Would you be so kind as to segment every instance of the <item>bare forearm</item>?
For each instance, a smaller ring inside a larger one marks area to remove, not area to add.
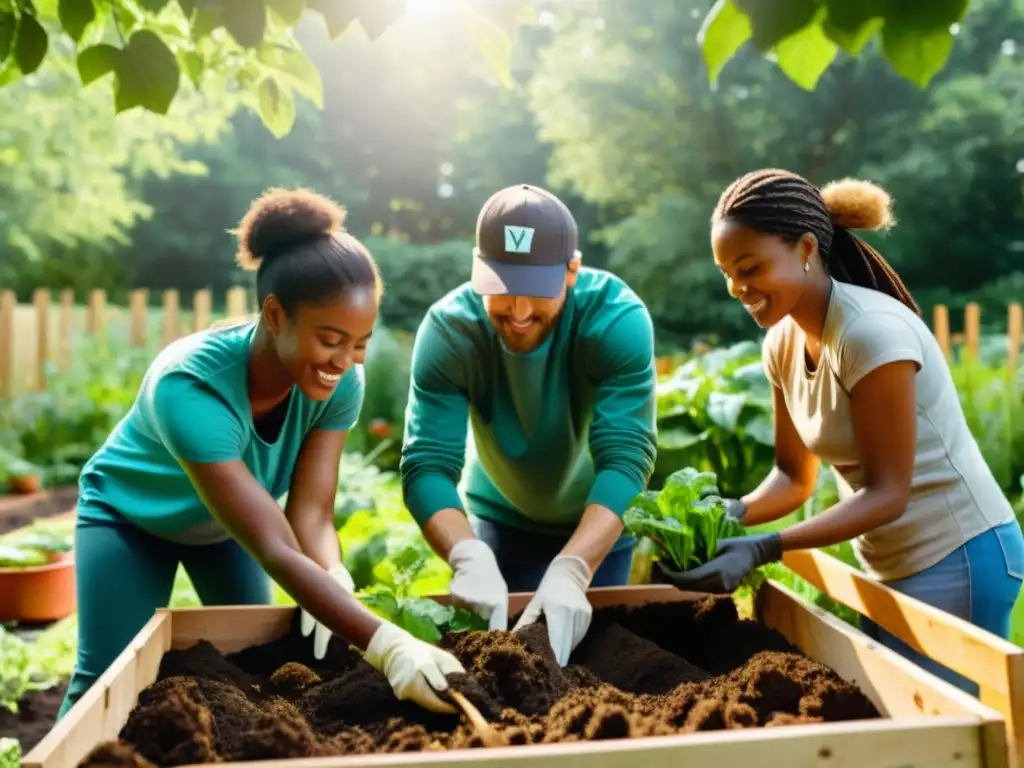
[[[302,551],[327,571],[341,563],[341,555],[339,539],[334,526],[333,514],[329,517],[322,514],[298,514],[291,525]]]
[[[587,562],[592,572],[598,568],[621,535],[624,526],[621,519],[606,507],[596,504],[590,504],[586,509],[574,533],[560,554],[578,556]]]
[[[448,508],[439,511],[430,517],[422,528],[424,536],[432,548],[439,556],[447,561],[452,548],[460,541],[476,537],[465,514],[458,509]]]
[[[741,499],[748,509],[743,519],[744,526],[753,526],[774,521],[794,511],[807,501],[813,494],[814,489],[812,485],[799,482],[778,467],[774,467],[762,483],[753,491]]]
[[[836,504],[821,514],[781,531],[783,550],[794,550],[820,548],[848,541],[896,519],[902,514],[906,505],[906,493],[876,489],[862,489],[850,497]]]

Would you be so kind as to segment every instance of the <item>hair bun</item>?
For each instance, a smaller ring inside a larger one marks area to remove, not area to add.
[[[308,189],[269,188],[252,203],[235,233],[240,245],[235,260],[246,270],[256,270],[265,259],[271,258],[285,250],[292,244],[318,237],[326,237],[340,230],[347,211],[328,197]]]
[[[839,227],[857,230],[870,230],[887,229],[895,223],[891,208],[892,203],[890,195],[879,185],[865,180],[847,178],[826,184],[820,191],[834,224]]]

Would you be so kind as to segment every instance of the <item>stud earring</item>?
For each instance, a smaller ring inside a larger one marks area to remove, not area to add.
[[[809,262],[805,261],[803,269],[804,273],[809,272],[810,268]]]

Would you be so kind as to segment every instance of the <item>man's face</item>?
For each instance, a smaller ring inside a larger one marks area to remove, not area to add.
[[[483,302],[487,315],[509,351],[518,354],[525,354],[536,350],[547,338],[559,320],[564,308],[568,289],[575,284],[579,263],[578,259],[571,262],[560,295],[555,298],[540,298],[524,296],[499,295],[483,296]]]

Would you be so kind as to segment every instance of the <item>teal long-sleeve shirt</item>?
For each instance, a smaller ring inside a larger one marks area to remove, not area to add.
[[[623,281],[610,273],[583,267],[568,295],[563,315],[541,348],[524,355],[508,352],[487,316],[481,299],[467,283],[433,304],[419,328],[414,345],[401,468],[405,504],[421,526],[442,508],[466,510],[457,488],[465,466],[467,473],[465,490],[470,514],[525,530],[570,535],[589,503],[602,505],[620,517],[651,476],[656,456],[656,376],[652,320],[643,302]],[[466,462],[467,420],[471,428],[472,449]]]

